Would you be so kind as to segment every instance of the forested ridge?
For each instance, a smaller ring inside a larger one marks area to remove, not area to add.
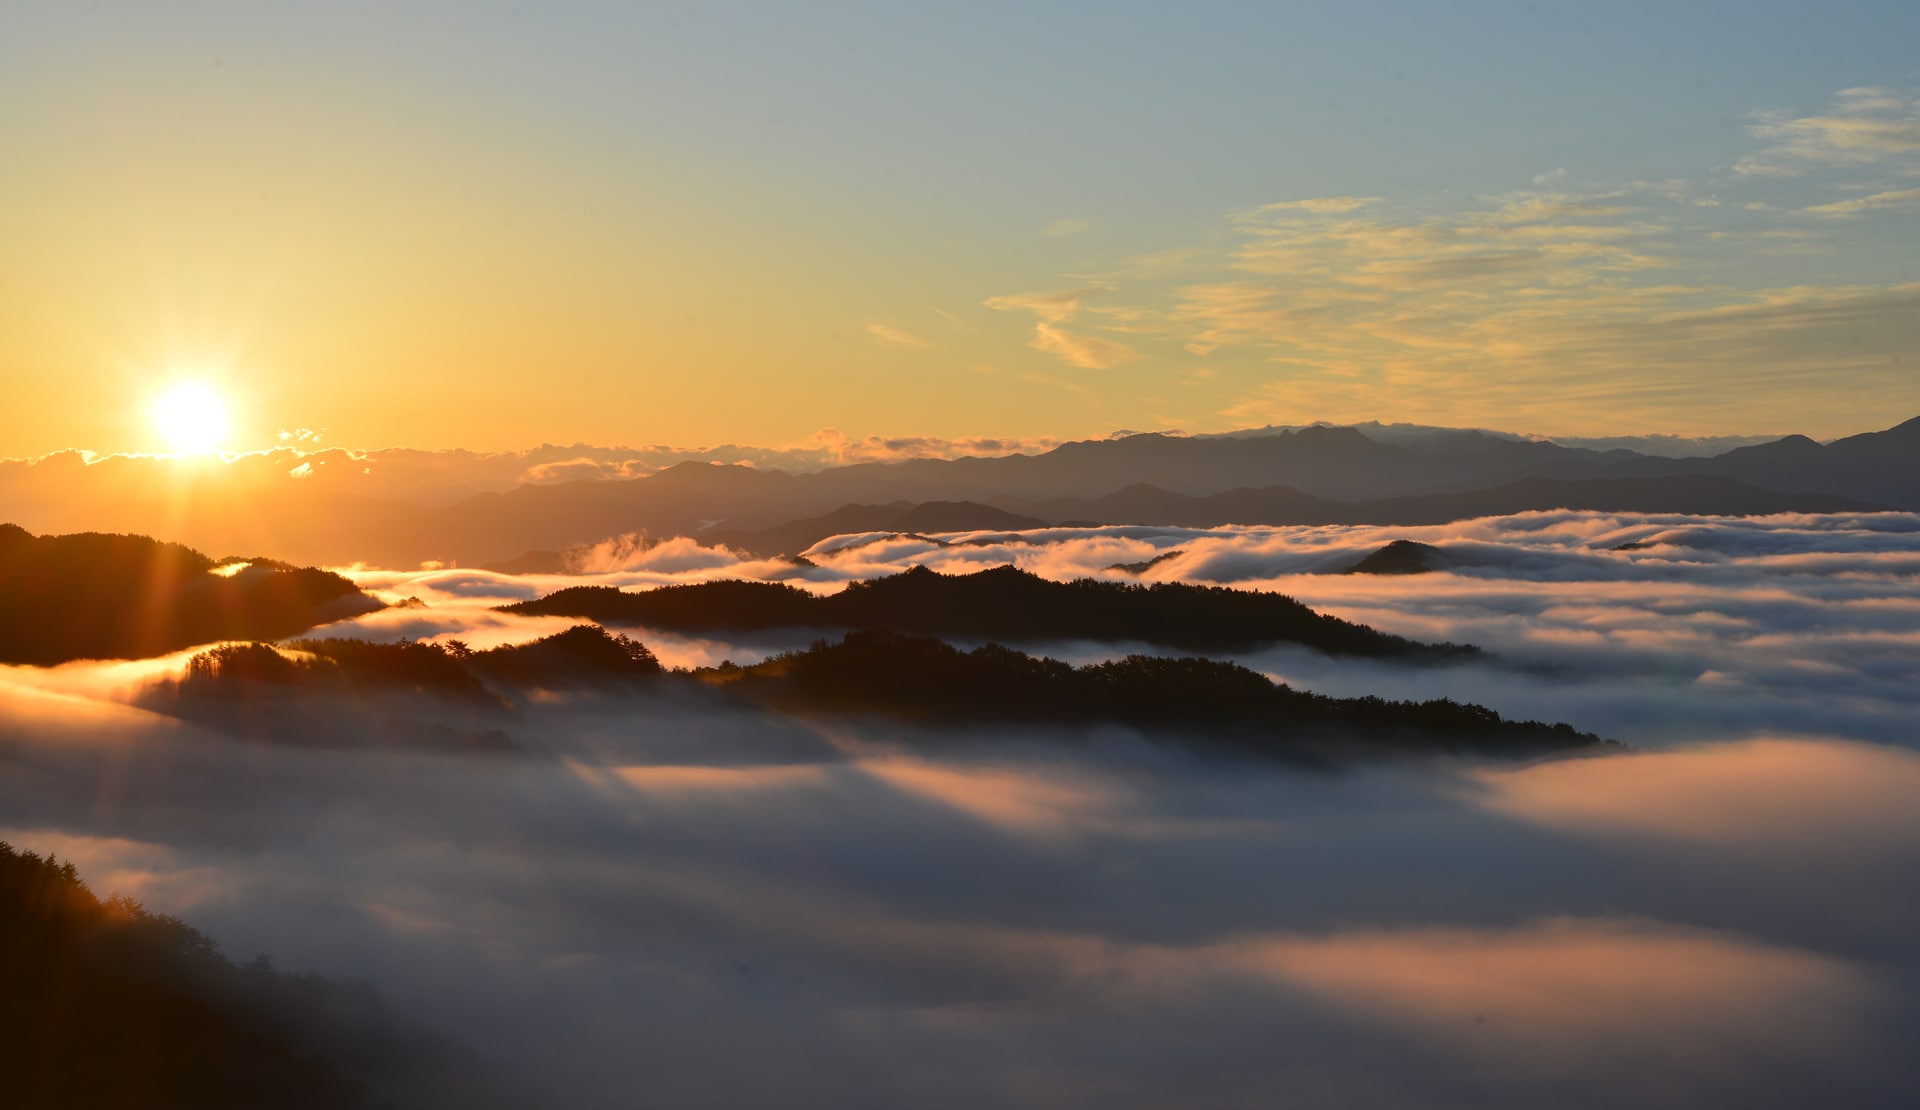
[[[665,670],[643,644],[593,625],[581,625],[528,644],[475,651],[458,642],[380,642],[324,640],[223,645],[194,657],[183,676],[162,686],[153,703],[162,707],[253,700],[280,694],[382,692],[427,695],[509,711],[539,689],[692,694],[740,707],[819,716],[879,716],[933,726],[994,722],[1062,729],[1117,722],[1175,742],[1263,755],[1293,756],[1367,750],[1411,754],[1466,753],[1512,756],[1571,751],[1606,743],[1569,725],[1509,720],[1484,707],[1443,698],[1420,702],[1330,697],[1294,689],[1237,664],[1210,659],[1140,655],[1079,667],[993,643],[966,652],[936,638],[880,629],[859,630],[745,667],[729,663],[689,670]]]
[[[153,913],[125,897],[98,898],[83,882],[73,864],[0,844],[0,1104],[22,1108],[182,1108],[269,1107],[296,1109],[384,1107],[361,1075],[388,1054],[416,1048],[368,988],[312,976],[291,976],[276,972],[265,958],[238,965],[221,956],[215,941],[175,917]]]
[[[295,567],[269,559],[235,559],[218,562],[191,548],[136,535],[90,533],[37,537],[12,524],[0,524],[0,663],[51,665],[78,659],[144,658],[225,639],[276,639],[300,633],[319,624],[382,607],[345,578],[321,569]]]
[[[1467,645],[1423,643],[1323,614],[1279,593],[1180,583],[1143,584],[1092,579],[1056,582],[1008,565],[962,575],[945,575],[920,566],[885,578],[852,582],[838,593],[821,596],[787,584],[734,580],[671,586],[636,592],[589,586],[565,588],[545,597],[503,606],[503,611],[527,615],[553,615],[695,633],[795,628],[885,628],[926,635],[1018,641],[1067,640],[1132,641],[1192,651],[1242,650],[1279,643],[1297,644],[1335,655],[1433,662],[1476,657],[1480,650]]]

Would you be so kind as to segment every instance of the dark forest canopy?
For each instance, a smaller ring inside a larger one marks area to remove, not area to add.
[[[1290,642],[1336,655],[1442,662],[1478,656],[1479,649],[1466,645],[1421,643],[1319,613],[1283,594],[1179,583],[1134,584],[1090,579],[1056,583],[1008,565],[964,575],[943,575],[920,566],[885,578],[851,583],[840,593],[822,597],[786,584],[731,580],[627,592],[611,587],[574,587],[501,608],[518,614],[566,616],[694,633],[784,628],[887,628],[926,635],[1022,641],[1077,639],[1146,642],[1191,651],[1229,651]]]
[[[459,641],[382,643],[350,638],[294,640],[277,646],[260,642],[224,644],[193,656],[183,676],[160,684],[159,691],[178,697],[231,697],[285,691],[313,692],[390,691],[425,694],[504,706],[510,695],[533,688],[630,683],[662,673],[661,665],[643,644],[592,625],[580,625],[532,642],[475,651]]]
[[[215,942],[177,918],[151,913],[129,898],[96,898],[72,866],[0,843],[0,1095],[0,1104],[25,1108],[87,1107],[93,1110],[179,1110],[234,1107],[329,1108],[386,1107],[391,1089],[428,1087],[451,1104],[473,1105],[472,1065],[397,1017],[365,986],[276,972],[264,956],[238,966],[221,955]]]
[[[432,695],[507,710],[531,689],[563,688],[695,693],[728,705],[825,716],[882,716],[930,726],[963,726],[991,722],[1063,728],[1113,723],[1135,726],[1157,737],[1256,755],[1313,758],[1381,751],[1403,754],[1456,753],[1509,757],[1571,752],[1606,743],[1567,725],[1508,721],[1484,707],[1443,699],[1418,703],[1366,698],[1332,698],[1293,689],[1231,662],[1139,655],[1079,668],[991,643],[967,653],[934,638],[882,630],[858,631],[759,663],[665,672],[642,644],[585,624],[531,644],[474,652],[457,643],[375,643],[353,640],[303,640],[278,648],[265,644],[227,644],[194,657],[184,677],[166,686],[148,704],[192,714],[199,705],[314,693],[391,692]],[[448,750],[494,751],[499,745],[449,737],[430,745]],[[267,714],[257,724],[271,731],[276,718]]]
[[[836,644],[824,640],[745,669],[726,665],[695,672],[696,677],[781,709],[846,714],[881,714],[936,725],[1000,722],[1047,725],[1125,724],[1203,746],[1259,755],[1309,758],[1366,748],[1412,754],[1538,755],[1614,745],[1564,724],[1509,721],[1485,707],[1442,699],[1416,703],[1375,698],[1334,698],[1294,689],[1237,664],[1205,659],[1138,655],[1080,667],[990,644],[965,652],[940,640],[881,630],[852,631]]]
[[[15,525],[0,525],[0,663],[51,665],[78,659],[144,658],[224,639],[279,639],[337,619],[381,607],[344,577],[313,568],[297,568],[268,560],[216,562],[189,548],[140,536],[94,533],[36,537]]]

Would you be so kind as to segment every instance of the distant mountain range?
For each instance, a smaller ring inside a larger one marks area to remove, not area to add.
[[[1287,486],[1236,489],[1205,497],[1191,497],[1141,483],[1097,500],[1065,499],[1034,503],[1007,501],[1054,523],[1159,524],[1204,527],[1228,524],[1346,524],[1425,525],[1483,516],[1561,509],[1589,511],[1735,515],[1756,515],[1786,512],[1871,512],[1888,507],[1832,494],[1773,492],[1725,476],[1681,476],[1662,478],[1523,479],[1483,490],[1347,502],[1317,497]]]
[[[1286,486],[1235,489],[1208,496],[1189,496],[1142,483],[1096,499],[1064,498],[1035,502],[1006,497],[997,507],[969,501],[899,502],[883,506],[852,504],[824,514],[757,529],[718,526],[695,533],[701,543],[762,557],[801,555],[828,538],[863,533],[910,535],[963,532],[1009,532],[1053,526],[1142,525],[1186,526],[1324,524],[1426,525],[1468,518],[1557,509],[1709,515],[1748,515],[1877,511],[1888,507],[1826,493],[1778,493],[1724,477],[1678,476],[1665,478],[1525,479],[1486,490],[1348,502],[1317,497]],[[581,559],[564,552],[530,551],[519,557],[485,565],[485,569],[518,574],[579,573]]]
[[[1433,523],[1473,516],[1552,508],[1726,514],[1920,509],[1920,419],[1824,444],[1797,435],[1694,459],[1578,448],[1475,431],[1430,430],[1386,443],[1356,428],[1313,426],[1269,434],[1200,438],[1152,433],[1068,443],[1041,454],[864,463],[801,473],[687,461],[647,477],[530,484],[438,505],[359,496],[270,475],[230,481],[216,464],[152,474],[123,460],[98,466],[48,465],[0,473],[0,516],[34,529],[141,531],[217,552],[256,551],[303,563],[411,566],[429,560],[476,566],[584,545],[628,533],[725,541],[761,553],[797,553],[809,538],[846,531],[1006,530],[1058,522],[1170,524]]]

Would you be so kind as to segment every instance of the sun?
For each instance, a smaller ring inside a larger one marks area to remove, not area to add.
[[[229,416],[227,403],[218,392],[205,384],[192,382],[175,385],[155,399],[151,413],[155,427],[177,452],[198,454],[216,451],[223,445],[228,431]]]

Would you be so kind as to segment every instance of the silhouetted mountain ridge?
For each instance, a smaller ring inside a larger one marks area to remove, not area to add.
[[[1883,430],[1844,437],[1823,445],[1805,436],[1792,435],[1764,444],[1738,448],[1707,459],[1681,459],[1636,458],[1616,465],[1612,470],[1624,476],[1707,474],[1733,478],[1765,489],[1786,492],[1839,493],[1851,498],[1907,510],[1920,510],[1920,417]]]
[[[1339,655],[1423,661],[1455,660],[1478,655],[1478,649],[1462,645],[1421,643],[1321,614],[1282,594],[1179,583],[1134,584],[1088,579],[1058,583],[1006,565],[964,575],[943,575],[923,567],[877,579],[853,582],[836,594],[821,596],[782,583],[719,581],[628,592],[611,587],[574,586],[537,599],[502,606],[503,611],[528,615],[567,616],[686,632],[748,631],[779,628],[887,628],[922,634],[1008,641],[1081,640],[1145,642],[1188,650],[1234,650],[1288,642]]]
[[[84,658],[144,658],[218,640],[281,638],[336,619],[383,607],[342,576],[312,568],[294,568],[269,560],[220,564],[187,547],[140,536],[92,533],[37,537],[14,525],[0,525],[0,662],[48,665]]]
[[[507,731],[529,701],[635,688],[659,676],[662,668],[644,645],[592,625],[581,625],[532,642],[476,651],[457,640],[381,642],[344,638],[222,644],[193,656],[181,676],[153,681],[135,699],[146,709],[195,722],[242,739],[280,746],[421,752],[489,757],[527,754]]]
[[[647,647],[594,625],[579,625],[540,639],[475,652],[458,640],[443,642],[372,642],[355,638],[293,640],[277,646],[261,642],[225,644],[192,657],[183,676],[156,686],[167,698],[224,697],[276,689],[335,692],[390,691],[432,695],[503,707],[508,695],[535,688],[625,684],[659,675],[663,669]]]
[[[1256,672],[1225,661],[1140,655],[1079,668],[993,643],[965,652],[935,638],[879,629],[861,630],[747,667],[728,663],[687,672],[663,672],[645,647],[594,626],[579,626],[535,644],[476,653],[454,643],[375,644],[340,641],[224,645],[195,657],[183,679],[157,686],[149,707],[204,719],[261,739],[279,740],[274,711],[244,717],[205,711],[231,705],[308,706],[313,696],[337,698],[384,692],[491,704],[502,710],[533,688],[573,687],[704,695],[725,707],[843,716],[886,716],[938,727],[1001,721],[1059,729],[1118,722],[1139,728],[1157,739],[1256,756],[1324,760],[1374,754],[1469,754],[1505,758],[1582,752],[1605,743],[1568,725],[1508,721],[1484,707],[1442,699],[1420,703],[1322,696],[1274,684]],[[446,731],[423,746],[460,755],[512,750],[497,732],[467,736]],[[518,665],[531,654],[547,658],[537,669]]]
[[[729,665],[697,671],[694,676],[745,697],[790,711],[884,715],[934,725],[1002,722],[1035,725],[1125,724],[1196,747],[1256,756],[1314,760],[1375,752],[1399,754],[1467,754],[1512,758],[1603,749],[1616,746],[1566,725],[1510,721],[1483,707],[1441,699],[1417,703],[1372,698],[1333,698],[1293,689],[1233,663],[1195,658],[1171,658],[1140,655],[1080,667],[990,644],[966,652],[937,639],[869,628],[743,669]]]

